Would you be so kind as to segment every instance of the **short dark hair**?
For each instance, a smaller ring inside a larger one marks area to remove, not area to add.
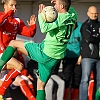
[[[65,9],[68,11],[71,4],[71,0],[60,0],[60,3],[64,5]]]

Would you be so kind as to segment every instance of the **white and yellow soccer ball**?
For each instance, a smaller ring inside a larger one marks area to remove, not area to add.
[[[41,13],[42,17],[42,19],[46,22],[52,22],[56,20],[58,15],[57,11],[56,10],[53,6],[46,6],[42,11]]]

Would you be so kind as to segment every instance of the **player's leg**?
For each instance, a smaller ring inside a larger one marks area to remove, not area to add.
[[[28,81],[28,87],[29,87],[31,92],[33,95],[34,97],[35,95],[35,93],[33,84],[29,79]]]
[[[1,86],[3,82],[0,78],[0,86]]]
[[[27,81],[27,84],[30,90],[34,97],[35,97],[35,93],[33,83],[32,84],[31,80],[34,80],[30,75],[26,76],[25,75],[21,75],[21,78]],[[29,78],[29,76],[30,76],[30,77]]]
[[[43,82],[38,78],[37,81],[37,93],[36,100],[45,100],[45,83]]]
[[[3,96],[1,94],[0,96],[0,100],[3,100]],[[1,86],[3,82],[0,78],[0,86]]]
[[[6,90],[6,94],[4,96],[0,95],[0,100],[4,98],[4,99],[8,100],[12,100],[10,90],[8,87]],[[0,85],[1,87],[4,80],[5,80],[6,72],[8,71],[2,71],[4,72],[0,73]]]
[[[20,86],[21,89],[23,93],[28,99],[29,100],[36,100],[31,91],[29,87],[28,86],[28,82],[25,78],[25,81],[19,74],[19,77],[18,75],[13,83],[15,86]],[[27,77],[26,76],[26,78],[27,78]]]
[[[52,72],[54,65],[55,65],[59,62],[58,61],[57,59],[54,59],[48,56],[43,52],[44,47],[45,46],[41,44],[43,43],[37,44],[39,43],[25,42],[24,45],[28,53],[28,56],[33,60],[37,61],[38,63],[38,68],[37,73],[39,77],[38,76],[37,83],[37,93],[36,100],[45,100],[45,92],[44,88],[45,90],[45,85],[49,78]]]
[[[45,85],[49,78],[50,78],[54,65],[55,65],[59,62],[56,60],[49,57],[50,58],[48,63],[47,61],[45,64],[39,63],[38,62],[38,66],[39,70],[38,68],[39,74],[39,76],[37,82],[37,93],[36,100],[45,100],[45,92],[44,88],[45,90]],[[46,56],[45,57],[46,59]],[[51,60],[50,61],[50,59],[51,59]]]
[[[3,53],[3,54],[0,59],[0,71],[2,68],[11,58],[13,56],[16,49],[27,56],[28,54],[24,46],[24,41],[16,40],[12,40],[9,45]]]
[[[4,95],[6,91],[6,90],[8,87],[12,82],[14,78],[20,74],[22,69],[23,69],[23,64],[14,58],[12,57],[7,63],[6,67],[5,65],[6,69],[13,69],[11,70],[10,70],[6,76],[4,81],[1,87],[0,88],[0,95]]]

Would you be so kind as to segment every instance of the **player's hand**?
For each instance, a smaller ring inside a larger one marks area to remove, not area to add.
[[[7,13],[9,17],[14,16],[14,10],[11,10],[7,12]]]
[[[28,75],[28,78],[33,81],[34,81],[34,78],[30,75]]]
[[[44,4],[40,4],[39,6],[39,10],[38,13],[41,13],[43,9],[44,7],[45,9],[45,5]]]
[[[55,0],[51,0],[51,3],[55,3],[57,1]]]
[[[33,14],[30,18],[30,21],[27,21],[27,22],[29,26],[36,24],[36,19],[38,18],[34,15]]]

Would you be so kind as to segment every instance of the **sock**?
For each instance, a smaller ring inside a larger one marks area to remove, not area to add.
[[[38,90],[37,93],[36,100],[45,100],[45,90]]]
[[[94,87],[94,80],[90,80],[88,88],[88,100],[93,100],[93,93],[94,89],[93,91]]]
[[[32,93],[31,92],[29,88],[24,80],[23,79],[20,83],[20,87],[23,93],[28,99],[29,100],[36,100]]]
[[[7,61],[11,60],[10,59],[13,55],[15,51],[15,49],[13,47],[9,46],[8,46],[5,51],[4,50],[2,57],[1,55],[0,64],[0,71],[3,67],[7,62]]]
[[[97,92],[96,90],[95,100],[100,100],[100,88],[98,88]]]
[[[64,94],[64,100],[67,100],[68,96],[68,88],[66,88]]]
[[[71,100],[77,100],[78,95],[79,91],[79,89],[76,89],[72,88],[71,96]]]
[[[11,71],[7,73],[9,74],[7,74],[3,83],[1,87],[0,88],[0,95],[4,95],[6,91],[6,90],[11,83],[12,83],[13,79],[15,79],[15,77],[21,73],[21,72],[15,69],[11,69],[13,70],[9,70]]]
[[[33,84],[29,84],[29,87],[33,95],[34,97],[35,95]]]

